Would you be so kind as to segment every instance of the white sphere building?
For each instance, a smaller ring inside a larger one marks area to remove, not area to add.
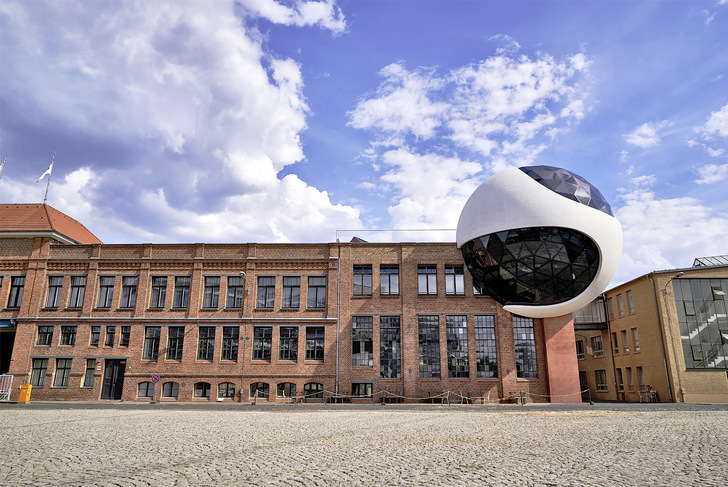
[[[510,167],[491,177],[475,190],[464,207],[458,223],[456,239],[475,284],[484,293],[500,301],[508,312],[528,317],[543,318],[567,315],[587,305],[605,289],[616,271],[622,248],[622,228],[599,191],[585,179],[564,169],[548,166]]]

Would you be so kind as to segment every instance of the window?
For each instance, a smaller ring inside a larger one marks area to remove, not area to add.
[[[86,276],[71,276],[71,282],[70,295],[68,307],[71,308],[81,308],[83,305],[84,294],[85,292]]]
[[[632,328],[631,330],[634,349],[634,352],[639,352],[640,348],[638,334],[637,328]]]
[[[114,347],[116,326],[112,326],[110,325],[111,326],[106,326],[106,335],[105,346],[110,347]]]
[[[128,347],[130,339],[130,331],[131,327],[129,326],[122,326],[121,329],[121,333],[119,346],[122,347]]]
[[[353,296],[372,296],[372,265],[353,265]]]
[[[576,349],[577,359],[579,360],[583,360],[585,359],[585,355],[584,342],[583,340],[576,340]]]
[[[619,391],[624,391],[624,386],[622,370],[621,368],[616,368],[617,382],[617,386]]]
[[[632,292],[631,290],[630,290],[626,292],[628,308],[628,312],[631,314],[635,313],[634,302]]]
[[[627,332],[626,330],[621,330],[621,337],[622,343],[623,353],[629,353],[629,345],[628,341]]]
[[[385,296],[394,296],[399,295],[399,265],[380,265],[380,295]]]
[[[154,389],[155,383],[147,381],[138,384],[138,398],[154,398]]]
[[[516,355],[517,377],[522,378],[537,378],[537,368],[536,351],[533,319],[517,316],[513,316],[514,336],[514,342]]]
[[[625,372],[626,370],[627,383],[628,387],[628,391],[633,392],[634,392],[634,380],[633,376],[632,369],[631,367],[626,367]]]
[[[160,337],[161,327],[157,326],[145,326],[145,337],[143,355],[143,360],[157,360],[158,358],[159,341]]]
[[[135,306],[136,295],[138,278],[137,276],[124,276],[122,279],[122,293],[120,305],[121,308],[134,308]]]
[[[308,308],[325,308],[326,304],[326,277],[314,276],[310,276],[308,279]]]
[[[234,399],[235,395],[235,385],[230,382],[225,382],[218,385],[218,398],[229,398]]]
[[[380,316],[380,378],[389,378],[396,379],[401,378],[401,369],[400,316]]]
[[[446,317],[446,325],[448,373],[448,378],[469,378],[468,344],[468,337],[466,315],[450,315]]]
[[[436,315],[419,315],[418,320],[419,365],[420,378],[440,378],[441,371],[440,360],[439,329],[439,317]]]
[[[61,332],[60,345],[66,345],[71,346],[75,345],[76,333],[77,326],[61,326]]]
[[[476,364],[478,378],[498,378],[496,336],[495,331],[495,317],[492,315],[478,315],[474,316],[475,334]]]
[[[210,384],[206,382],[199,382],[194,384],[194,398],[210,398]]]
[[[352,383],[352,396],[356,398],[372,398],[372,383]]]
[[[223,329],[223,334],[222,347],[221,360],[233,361],[237,361],[238,356],[239,326],[225,326]]]
[[[99,279],[99,292],[97,306],[99,308],[111,308],[113,299],[114,280],[115,280],[114,276],[101,276]]]
[[[616,297],[619,317],[623,317],[624,315],[624,310],[623,299],[621,294],[618,294]]]
[[[71,365],[72,359],[65,359],[58,358],[56,361],[56,370],[53,387],[67,387],[69,383]]]
[[[162,277],[158,276],[156,277],[152,277],[152,285],[150,303],[150,308],[164,308],[165,304],[166,294],[167,281],[167,277]]]
[[[227,295],[226,308],[242,308],[244,283],[244,277],[233,276],[229,276],[228,279]]]
[[[198,329],[198,349],[197,360],[208,361],[212,361],[214,356],[215,327],[211,326],[200,326]]]
[[[298,309],[300,305],[300,277],[283,277],[283,283],[282,308]]]
[[[595,379],[597,392],[607,392],[608,390],[606,376],[606,371],[602,369],[602,370],[594,370],[595,375]]]
[[[84,377],[83,387],[90,388],[94,386],[94,378],[95,366],[96,360],[92,358],[90,359],[86,359],[86,367]]]
[[[297,360],[298,338],[298,327],[280,327],[279,360],[290,360],[295,361]]]
[[[446,295],[464,295],[464,269],[462,265],[445,265],[445,273]]]
[[[637,366],[636,368],[639,387],[640,390],[645,390],[645,380],[644,376],[643,369],[641,366]]]
[[[373,366],[373,318],[370,316],[354,316],[352,319],[352,366]]]
[[[310,326],[306,328],[305,359],[306,360],[318,360],[320,361],[324,360],[325,327]]]
[[[209,276],[204,278],[203,308],[209,308],[216,309],[218,308],[220,284],[220,277],[214,276]]]
[[[275,277],[258,277],[258,285],[256,307],[259,308],[274,308],[275,283]]]
[[[162,397],[169,398],[178,398],[179,384],[176,382],[167,382],[163,384]]]
[[[173,304],[173,308],[188,308],[189,299],[190,281],[192,279],[188,276],[175,276],[175,286]]]
[[[11,285],[8,303],[7,308],[19,308],[22,301],[25,280],[25,276],[15,276],[11,278]]]
[[[612,339],[613,352],[616,356],[620,353],[619,350],[619,346],[618,342],[617,333],[613,331],[611,335]]]
[[[261,382],[257,382],[250,385],[250,398],[267,398],[269,395],[269,384]]]
[[[317,383],[308,383],[304,385],[304,394],[305,398],[310,399],[323,398],[323,384]]]
[[[436,265],[418,265],[418,293],[421,295],[437,295],[436,275]]]
[[[612,320],[615,318],[614,309],[613,299],[611,297],[607,298],[607,303],[609,319]]]
[[[282,398],[291,398],[296,396],[296,384],[287,382],[277,384],[277,397]]]
[[[253,351],[252,360],[258,360],[271,361],[272,334],[272,327],[254,327]]]
[[[166,357],[167,360],[176,360],[178,361],[182,359],[184,336],[184,326],[170,326],[168,329],[168,337]]]
[[[591,336],[592,353],[595,358],[604,356],[603,355],[602,341],[601,336],[593,336],[592,338]]]
[[[35,387],[43,387],[44,385],[47,368],[48,359],[41,359],[35,358],[33,361],[31,376],[31,385]]]
[[[63,278],[62,276],[50,276],[48,279],[48,291],[47,298],[45,306],[47,308],[58,308],[59,306],[61,291],[62,290]]]
[[[96,347],[99,345],[100,337],[100,326],[91,326],[90,341],[89,345],[92,346]]]
[[[38,326],[38,335],[36,345],[51,345],[52,343],[53,330],[54,326]]]

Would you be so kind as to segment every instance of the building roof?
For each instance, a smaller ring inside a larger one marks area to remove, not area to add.
[[[693,267],[701,267],[721,265],[728,265],[728,255],[722,255],[718,256],[702,257],[694,259]]]
[[[65,214],[46,204],[0,204],[0,237],[21,237],[48,236],[64,243],[97,244],[103,243],[82,224]]]

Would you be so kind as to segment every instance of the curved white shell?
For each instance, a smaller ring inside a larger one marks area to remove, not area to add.
[[[553,317],[569,314],[587,305],[605,289],[616,272],[622,249],[622,231],[620,221],[606,213],[569,199],[550,190],[533,179],[518,168],[510,167],[489,178],[474,191],[464,206],[458,222],[456,238],[458,248],[473,239],[501,231],[532,227],[561,227],[573,229],[590,237],[597,246],[600,254],[599,265],[595,278],[582,293],[565,302],[551,305],[508,305],[503,308],[514,314],[536,318]]]

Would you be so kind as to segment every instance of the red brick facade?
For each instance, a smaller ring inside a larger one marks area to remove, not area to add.
[[[96,400],[116,394],[125,400],[189,401],[198,400],[251,401],[251,383],[267,383],[269,398],[260,392],[258,400],[281,401],[290,399],[276,398],[278,383],[293,383],[298,396],[304,395],[306,384],[315,383],[327,394],[351,395],[355,384],[359,384],[378,401],[383,391],[413,401],[450,391],[452,401],[461,401],[461,396],[496,401],[524,391],[532,401],[548,401],[549,384],[542,320],[533,320],[537,378],[518,378],[512,316],[490,297],[474,295],[471,278],[465,268],[463,294],[447,294],[444,269],[448,265],[464,266],[459,250],[452,243],[219,244],[64,245],[47,238],[0,238],[1,320],[15,320],[16,331],[8,373],[15,377],[12,399],[18,398],[18,385],[36,381],[31,397],[36,400]],[[474,322],[477,315],[494,316],[497,357],[497,378],[478,378]],[[440,378],[420,378],[419,316],[436,316],[439,327]],[[467,323],[467,378],[448,378],[448,335],[445,318],[450,315],[464,316]],[[399,378],[383,378],[380,369],[380,323],[383,316],[399,317],[399,340],[395,352],[401,356]],[[371,365],[352,365],[353,317],[371,317]],[[380,290],[380,265],[398,265],[399,293],[385,297]],[[296,360],[280,360],[281,328],[298,328]],[[324,329],[323,360],[310,360],[307,356],[307,328]],[[308,277],[325,277],[325,307],[308,307]],[[371,266],[371,294],[356,297],[354,287],[354,265]],[[226,307],[228,278],[239,278],[244,271],[243,307]],[[283,308],[284,277],[300,277],[300,305]],[[258,277],[274,278],[273,308],[257,307]],[[222,360],[224,327],[239,327],[236,360]],[[435,266],[436,286],[428,296],[418,293],[419,265]],[[167,359],[171,327],[184,327],[181,359]],[[200,360],[200,327],[214,327],[212,360]],[[216,307],[204,307],[205,277],[219,277],[219,300]],[[124,277],[138,277],[134,307],[120,307]],[[150,307],[153,277],[167,277],[164,307]],[[145,359],[145,334],[148,327],[159,327],[157,359]],[[8,308],[13,276],[26,276],[20,308]],[[177,277],[190,277],[187,306],[174,308]],[[73,276],[86,278],[81,307],[69,308]],[[100,277],[114,278],[110,308],[99,302]],[[57,307],[48,307],[49,276],[62,283]],[[218,385],[232,382],[235,397],[218,399]],[[75,327],[75,344],[61,345],[69,336],[61,336],[63,327]],[[260,355],[269,349],[270,359],[254,360],[253,349],[257,344]],[[269,340],[255,341],[256,329],[271,332]],[[209,398],[200,385],[201,398],[195,396],[196,383],[209,383]],[[162,397],[173,393],[164,389],[164,383],[177,383],[176,397]],[[151,381],[155,374],[160,378],[152,392],[140,383]],[[38,337],[42,326],[53,326],[52,337]],[[124,367],[113,384],[110,367]],[[128,345],[121,345],[123,327],[129,327]],[[91,344],[93,327],[99,327],[98,344]],[[113,338],[106,346],[109,325],[115,327]],[[45,358],[48,366],[33,373],[33,364],[42,365]],[[62,377],[68,364],[67,381]]]

